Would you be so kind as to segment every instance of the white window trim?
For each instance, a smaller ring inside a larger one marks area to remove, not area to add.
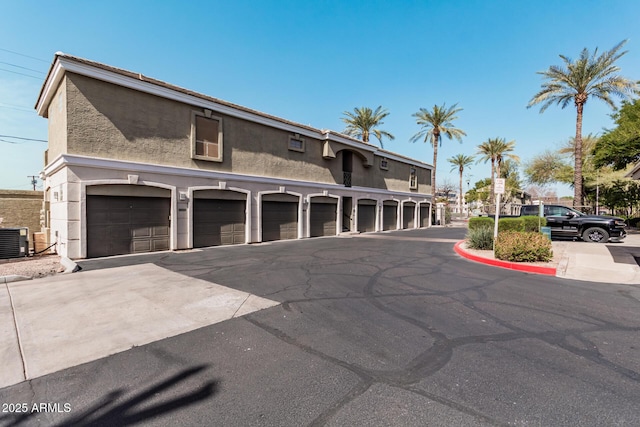
[[[387,158],[381,158],[380,161],[380,169],[388,171],[389,169],[389,163]],[[384,165],[382,164],[386,162],[386,165]]]
[[[216,162],[223,162],[223,121],[221,117],[211,115],[211,111],[206,109],[204,113],[199,111],[192,111],[191,118],[191,158],[193,159]],[[198,116],[219,121],[218,132],[218,157],[216,158],[196,154],[196,117]]]

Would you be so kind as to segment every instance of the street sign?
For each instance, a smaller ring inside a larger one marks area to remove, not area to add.
[[[505,178],[496,178],[495,181],[495,191],[494,189],[495,194],[504,194],[505,190]]]

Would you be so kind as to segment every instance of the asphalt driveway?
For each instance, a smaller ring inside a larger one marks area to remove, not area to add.
[[[93,269],[151,264],[167,271],[279,302],[276,306],[142,346],[0,390],[0,402],[69,403],[69,410],[19,413],[0,413],[0,424],[13,425],[236,425],[296,426],[301,425],[581,425],[640,425],[640,298],[637,286],[583,282],[498,269],[464,260],[452,251],[454,243],[463,237],[465,229],[431,229],[264,244],[88,261],[82,263],[85,275]]]

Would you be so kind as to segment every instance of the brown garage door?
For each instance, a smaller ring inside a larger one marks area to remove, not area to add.
[[[169,249],[170,235],[170,198],[109,196],[87,195],[87,258],[96,257],[157,251]]]
[[[358,232],[370,232],[375,231],[376,204],[367,204],[359,202],[358,205],[357,222]]]
[[[383,207],[383,230],[393,230],[397,229],[397,204],[385,204]]]
[[[240,244],[246,242],[245,223],[245,216],[246,202],[242,200],[202,199],[194,199],[193,228],[194,232],[193,243],[193,247],[204,247],[211,246]]]
[[[298,237],[298,204],[294,202],[270,201],[262,201],[262,242],[278,240],[295,239]]]
[[[415,204],[405,204],[403,207],[403,229],[414,228],[415,224],[414,218],[415,212]]]
[[[429,207],[430,206],[422,204],[424,205],[420,205],[420,227],[428,227],[429,225]]]
[[[316,203],[312,202],[310,206],[310,237],[329,236],[336,236],[336,222],[337,204],[333,203]]]

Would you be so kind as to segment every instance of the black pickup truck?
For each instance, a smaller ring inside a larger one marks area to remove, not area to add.
[[[552,237],[578,237],[587,242],[604,243],[611,241],[620,241],[626,237],[625,224],[622,218],[596,215],[587,215],[574,209],[565,206],[557,205],[543,205],[544,215],[551,230]],[[539,205],[524,205],[521,209],[520,216],[531,215],[535,216],[539,215]]]

